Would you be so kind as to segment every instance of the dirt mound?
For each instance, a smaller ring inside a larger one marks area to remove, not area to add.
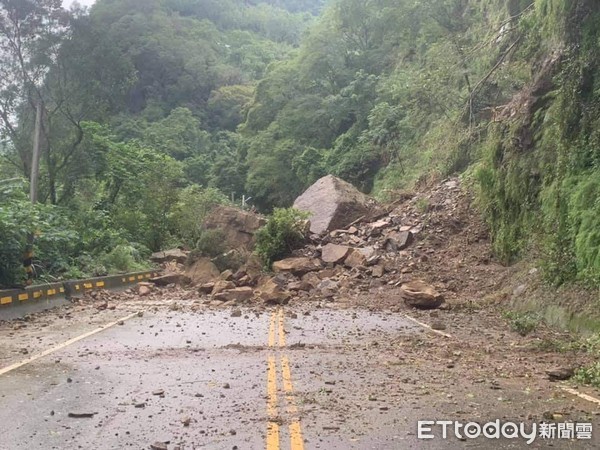
[[[276,280],[284,291],[292,293],[292,301],[331,301],[380,308],[405,308],[401,287],[416,280],[421,280],[446,299],[448,308],[455,304],[480,300],[494,290],[506,271],[504,267],[493,260],[486,226],[473,206],[473,196],[462,187],[459,178],[452,178],[412,196],[408,196],[391,205],[381,213],[363,218],[347,228],[333,230],[325,234],[311,236],[312,241],[289,258],[275,263],[274,267],[286,266],[299,261],[322,262],[310,270],[299,273],[288,271]]]
[[[435,285],[437,289],[443,292],[447,300],[462,301],[478,301],[494,290],[508,269],[496,261],[492,255],[488,230],[480,214],[473,205],[474,201],[473,195],[462,187],[459,179],[451,178],[415,196],[411,199],[395,207],[390,213],[392,220],[402,223],[404,228],[410,227],[415,237],[415,241],[408,249],[398,252],[389,263],[399,271],[399,281],[409,281],[413,279],[424,279]]]

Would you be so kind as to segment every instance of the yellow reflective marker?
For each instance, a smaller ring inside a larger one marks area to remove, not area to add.
[[[64,293],[65,291],[65,290],[62,286],[59,290],[60,293]]]
[[[84,283],[83,285],[85,289],[91,289],[93,288],[93,284],[91,283]]]
[[[269,417],[269,421],[267,431],[267,439],[266,446],[267,450],[279,450],[279,423],[275,420],[277,415],[277,382],[276,363],[275,359],[272,355],[268,360],[267,381],[267,412]]]
[[[12,297],[3,297],[1,298],[0,299],[0,305],[8,304],[12,303],[13,300]]]
[[[52,296],[56,294],[56,290],[55,289],[51,289],[47,291],[47,295],[50,296]]]
[[[40,291],[35,291],[37,292],[33,292],[33,298],[36,299],[41,297],[42,296],[42,292]]]
[[[18,295],[18,299],[19,301],[23,301],[28,300],[29,296],[29,294],[25,293],[24,294],[20,294]]]
[[[105,282],[101,281],[97,282],[96,283],[96,287],[103,287],[105,286]]]
[[[129,281],[135,281],[135,277],[131,276],[130,278],[129,276]]]

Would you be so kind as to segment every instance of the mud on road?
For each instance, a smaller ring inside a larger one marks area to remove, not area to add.
[[[0,420],[7,425],[0,437],[0,449],[121,449],[125,448],[210,449],[391,449],[422,448],[425,443],[417,438],[417,420],[455,420],[484,423],[495,420],[523,422],[586,422],[600,430],[599,406],[563,391],[560,384],[550,382],[544,372],[555,365],[576,363],[581,356],[539,349],[539,334],[525,338],[511,332],[493,311],[444,310],[429,312],[371,310],[344,303],[307,303],[275,308],[201,308],[192,300],[169,301],[170,291],[165,289],[163,302],[123,302],[113,309],[98,310],[90,305],[79,305],[31,317],[30,321],[0,324],[0,366],[5,368],[45,351],[46,355],[0,375]],[[539,440],[529,446],[521,439],[499,441],[443,439],[439,436],[426,443],[428,448],[547,448],[550,442]],[[600,443],[595,432],[592,442],[563,439],[550,443],[556,448],[592,448]],[[419,324],[439,327],[443,322],[445,330],[436,332]],[[89,336],[104,323],[112,326]]]

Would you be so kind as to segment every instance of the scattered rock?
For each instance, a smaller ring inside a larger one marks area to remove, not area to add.
[[[360,250],[356,249],[352,249],[352,250],[344,261],[344,264],[349,267],[353,268],[361,266],[366,266],[367,262],[367,258],[365,256]]]
[[[261,285],[258,291],[258,297],[263,301],[268,304],[286,304],[290,298],[291,294],[281,288],[274,278],[272,278],[267,281]]]
[[[152,444],[151,443],[150,448],[153,450],[168,450],[168,443],[162,442],[156,442]]]
[[[440,307],[444,301],[444,297],[431,286],[420,280],[416,280],[402,285],[400,289],[401,295],[407,305],[421,309],[434,309]]]
[[[239,286],[246,286],[254,284],[252,278],[248,275],[244,275],[244,276],[236,280],[236,285]]]
[[[237,309],[232,310],[231,315],[231,317],[237,318],[242,316],[242,311],[240,309],[236,308]]]
[[[326,297],[331,297],[333,296],[338,292],[339,288],[339,283],[335,281],[328,279],[324,279],[326,280],[321,281],[317,287],[321,292],[322,295]]]
[[[342,262],[348,255],[352,249],[349,247],[330,243],[323,247],[322,252],[321,259],[326,263],[334,264]]]
[[[227,301],[225,302],[231,301],[239,303],[249,300],[253,297],[254,293],[252,288],[248,287],[240,287],[238,288],[230,289],[219,293],[213,296],[214,300]]]
[[[234,272],[229,269],[227,269],[220,274],[220,278],[223,280],[229,281],[233,280],[233,278]]]
[[[571,378],[575,374],[575,369],[571,368],[554,368],[546,371],[547,376],[550,381],[558,381],[567,380]]]
[[[146,284],[140,284],[138,287],[138,295],[142,297],[148,296],[152,291],[150,287]]]
[[[164,287],[172,284],[177,285],[188,284],[191,282],[190,278],[182,274],[178,273],[170,273],[158,277],[152,278],[148,280],[158,286]]]
[[[192,263],[185,271],[185,275],[191,280],[191,284],[194,286],[202,285],[213,281],[219,278],[220,274],[219,270],[210,258],[200,258]]]
[[[293,258],[289,258],[279,261],[274,262],[272,268],[275,273],[290,273],[297,276],[301,276],[309,272],[316,271],[322,268],[322,267],[319,261],[306,257],[295,257]]]
[[[373,267],[371,271],[372,276],[376,278],[381,278],[385,273],[385,267],[384,267],[381,265],[377,265]]]
[[[96,309],[100,311],[102,310],[106,310],[108,307],[108,302],[104,301],[97,305],[96,304]]]
[[[220,280],[215,283],[211,292],[213,296],[213,297],[227,290],[231,290],[236,288],[236,286],[233,282],[224,280]]]
[[[388,219],[382,219],[375,222],[369,223],[368,226],[369,226],[371,230],[377,230],[386,228],[391,226],[392,222]]]
[[[309,282],[301,280],[299,281],[292,282],[288,284],[287,289],[291,291],[309,291],[315,287],[309,283]]]
[[[215,283],[213,282],[208,282],[210,283],[205,283],[201,285],[198,289],[198,292],[201,294],[211,294],[215,286]]]
[[[403,250],[407,248],[413,241],[413,235],[411,231],[404,231],[400,232],[392,232],[387,235],[384,244],[385,249],[390,252],[395,252]]]
[[[73,418],[92,418],[97,414],[99,413],[95,412],[69,412],[68,415],[68,417]]]
[[[241,271],[247,276],[254,282],[262,275],[263,269],[263,264],[259,257],[255,253],[251,253],[246,256],[245,263],[238,269]]]
[[[151,261],[159,264],[163,264],[169,262],[175,262],[180,264],[184,264],[188,258],[188,254],[180,249],[179,248],[153,253],[150,258]]]
[[[320,282],[321,281],[321,277],[317,274],[313,272],[310,272],[301,277],[302,282],[306,283],[314,288],[316,288]]]
[[[377,251],[374,247],[370,246],[368,247],[364,247],[356,249],[368,260],[373,260],[377,255]]]

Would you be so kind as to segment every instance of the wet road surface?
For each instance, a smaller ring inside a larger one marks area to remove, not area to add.
[[[523,440],[501,441],[438,439],[425,442],[417,438],[417,420],[443,420],[485,421],[497,419],[527,421],[528,412],[551,406],[555,411],[575,401],[568,397],[549,398],[544,391],[533,395],[530,380],[507,380],[499,391],[485,381],[469,381],[434,349],[445,349],[449,341],[399,314],[351,310],[285,308],[259,311],[243,310],[237,318],[229,309],[188,312],[159,310],[114,321],[110,327],[91,335],[89,328],[64,345],[49,345],[45,355],[0,375],[0,423],[4,424],[0,439],[0,449],[145,449],[152,448],[182,449],[265,449],[269,450],[336,449],[473,448],[527,448]],[[594,441],[556,440],[553,448],[593,448],[598,442],[594,435]],[[537,442],[528,448],[545,448],[549,442]],[[597,424],[597,416],[584,417]]]

